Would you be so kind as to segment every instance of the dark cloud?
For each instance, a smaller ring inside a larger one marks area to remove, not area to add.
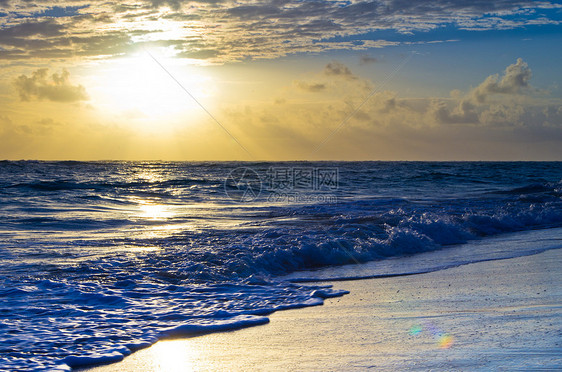
[[[357,79],[357,78],[351,71],[347,66],[339,62],[333,61],[335,62],[328,63],[325,68],[324,70],[324,74],[328,76],[333,76],[340,77],[351,80]]]
[[[430,105],[429,112],[438,123],[451,124],[467,124],[471,123],[475,124],[479,122],[478,114],[474,111],[474,107],[472,106],[466,101],[461,102],[457,107],[451,109],[449,102],[441,100],[434,100]]]
[[[0,58],[67,56],[111,56],[126,53],[132,43],[147,42],[141,35],[151,33],[150,42],[167,42],[172,34],[174,40],[185,40],[174,45],[179,57],[198,58],[221,63],[259,58],[274,58],[294,53],[323,51],[339,49],[366,50],[400,43],[360,37],[378,31],[405,33],[423,32],[445,26],[453,28],[486,30],[497,29],[522,28],[527,25],[561,23],[556,15],[537,15],[542,8],[557,7],[562,4],[548,1],[529,1],[437,0],[429,2],[398,0],[355,1],[345,2],[333,0],[309,1],[272,0],[266,1],[242,0],[238,1],[228,0],[125,0],[118,3],[81,0],[51,1],[43,0],[11,2],[0,0],[0,7],[9,15],[0,19],[0,46],[6,50],[23,49],[25,53],[3,53]],[[192,45],[191,38],[195,35],[201,38],[197,46]],[[365,55],[361,63],[371,63],[376,60]],[[57,14],[57,18],[48,18],[46,14]],[[413,40],[419,44],[429,41]],[[37,45],[40,38],[44,45]],[[47,50],[57,49],[56,54]]]
[[[37,22],[27,21],[23,23],[1,29],[0,30],[0,43],[16,38],[22,38],[32,36],[37,36],[48,37],[59,36],[63,34],[64,26],[59,24],[50,18],[49,20]]]
[[[354,113],[353,118],[360,121],[367,122],[372,120],[372,117],[367,113],[361,110],[358,111]]]
[[[182,2],[181,0],[150,0],[149,2],[153,7],[158,8],[164,6],[168,6],[172,9],[174,10],[178,10],[181,8]]]
[[[364,65],[368,64],[372,64],[378,62],[378,59],[369,55],[365,54],[364,54],[360,56],[360,64]]]
[[[29,101],[35,99],[41,100],[45,99],[56,102],[75,102],[89,99],[85,89],[82,85],[72,85],[69,80],[70,75],[67,70],[63,70],[60,74],[55,73],[50,76],[48,74],[48,69],[42,68],[33,72],[30,77],[25,75],[21,75],[13,81],[19,96],[22,101]]]
[[[320,92],[326,90],[326,84],[322,83],[313,83],[301,81],[296,81],[295,84],[299,89],[309,92],[314,92],[312,93]]]
[[[130,35],[126,32],[120,31],[116,31],[112,32],[109,32],[104,35],[87,35],[83,37],[73,37],[69,39],[74,47],[74,53],[78,55],[88,56],[107,55],[117,55],[126,53],[128,51],[132,50],[132,44]]]
[[[215,50],[208,49],[204,49],[202,50],[190,51],[182,52],[177,55],[178,57],[182,57],[196,59],[206,59],[213,58],[217,57],[220,53],[219,51]]]

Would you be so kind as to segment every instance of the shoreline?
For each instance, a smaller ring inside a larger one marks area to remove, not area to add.
[[[195,337],[160,341],[148,348],[134,352],[121,362],[76,370],[94,372],[133,371],[242,370],[324,370],[466,369],[562,368],[562,249],[554,249],[533,255],[499,260],[479,262],[423,274],[372,279],[326,282],[335,288],[350,291],[346,296],[324,300],[324,305],[276,312],[269,315],[269,324],[225,332],[213,333]]]

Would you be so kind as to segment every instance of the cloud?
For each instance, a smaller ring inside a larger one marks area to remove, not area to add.
[[[63,35],[64,26],[51,19],[37,22],[30,21],[26,21],[0,30],[0,43],[10,43],[15,39],[19,39],[32,36],[53,37]]]
[[[395,92],[385,91],[374,95],[340,128],[343,121],[363,100],[354,98],[351,90],[337,100],[320,101],[307,105],[297,101],[247,107],[233,107],[221,115],[229,118],[229,127],[256,156],[265,159],[371,159],[394,160],[399,159],[436,160],[561,159],[558,149],[562,140],[562,109],[553,102],[549,105],[539,102],[519,103],[515,102],[485,103],[458,109],[461,98],[399,98]],[[320,143],[324,143],[318,152],[311,152]],[[521,152],[521,144],[525,144],[525,153]],[[337,136],[330,135],[337,130]]]
[[[533,91],[529,82],[532,76],[532,72],[527,63],[519,57],[515,63],[507,66],[501,79],[498,74],[490,75],[481,83],[463,96],[459,89],[451,92],[452,100],[435,99],[431,103],[428,111],[438,122],[454,124],[467,123],[492,124],[517,122],[523,114],[518,106],[509,101],[503,102],[491,102],[493,97],[498,96],[494,100],[503,99],[504,101],[510,97],[515,97]]]
[[[330,92],[336,95],[326,96],[330,103],[322,107],[310,108],[317,113],[316,118],[311,114],[307,122],[314,127],[330,126],[340,122],[364,102],[360,110],[353,115],[346,124],[346,131],[359,142],[360,133],[366,137],[388,132],[397,127],[405,134],[411,135],[423,130],[461,132],[477,137],[484,142],[486,133],[503,133],[514,136],[519,141],[524,139],[524,135],[531,136],[535,141],[559,140],[562,134],[556,134],[556,130],[562,129],[562,106],[559,99],[545,100],[543,96],[535,97],[537,90],[532,88],[530,80],[532,76],[530,67],[521,58],[507,67],[502,75],[497,74],[491,75],[475,87],[463,94],[461,90],[452,90],[451,97],[402,98],[395,92],[390,91],[376,92],[365,102],[365,93],[357,95],[358,87],[372,85],[369,81],[355,76],[347,66],[337,62],[331,62],[322,72],[324,78],[354,76],[356,79],[332,80],[328,86]],[[284,118],[289,115],[287,106],[279,115]],[[283,123],[297,122],[297,119],[285,119]],[[301,109],[297,117],[308,117]],[[304,129],[295,125],[295,131]],[[485,95],[485,99],[475,99]]]
[[[341,77],[345,79],[354,80],[358,78],[351,72],[351,71],[347,66],[339,62],[331,62],[326,65],[326,66],[324,70],[324,74],[328,76],[332,76]]]
[[[294,84],[300,89],[309,92],[315,92],[313,93],[320,92],[326,90],[326,84],[322,83],[307,82],[301,81],[295,81]]]
[[[365,54],[364,54],[360,56],[360,63],[361,65],[372,64],[378,62],[378,59],[369,55]]]
[[[487,125],[519,126],[524,124],[521,120],[529,113],[529,109],[524,107],[525,106],[511,103],[506,104],[496,104],[490,105],[480,114],[479,119],[480,122]]]
[[[45,99],[56,102],[74,102],[88,100],[89,98],[83,85],[72,85],[69,80],[70,74],[64,68],[60,74],[55,73],[48,77],[48,68],[42,68],[33,72],[30,77],[25,75],[21,75],[14,80],[14,84],[19,95],[22,101],[29,101],[35,99],[41,100]]]
[[[0,1],[0,13],[7,14],[0,19],[0,59],[69,58],[77,55],[91,57],[120,55],[129,52],[134,44],[169,46],[180,57],[216,63],[223,63],[253,59],[271,59],[290,54],[308,52],[316,53],[337,49],[362,50],[405,44],[439,42],[443,40],[428,41],[424,39],[405,42],[383,40],[365,35],[377,32],[411,34],[437,29],[445,26],[458,29],[486,30],[522,28],[529,25],[561,24],[554,12],[543,14],[542,9],[562,7],[558,2],[544,1],[518,1],[504,0],[490,1],[436,0],[429,2],[409,2],[401,0],[354,1],[344,2],[338,0],[312,1],[273,0],[269,1],[239,0],[188,1],[176,0],[125,0],[118,3],[81,0],[64,0],[56,2],[56,6],[49,0],[29,1]],[[56,18],[49,17],[48,14],[56,14]],[[368,58],[362,62],[374,62]]]
[[[384,91],[373,94],[338,132],[343,121],[362,103],[372,90],[359,92],[357,88],[369,84],[368,80],[340,78],[352,71],[344,65],[329,70],[343,71],[343,75],[325,75],[325,65],[319,65],[316,73],[307,75],[306,85],[325,84],[326,88],[305,101],[294,95],[299,83],[290,82],[279,93],[282,97],[240,103],[226,101],[212,113],[258,158],[274,160],[285,159],[359,159],[412,160],[553,159],[562,160],[559,149],[562,142],[562,102],[555,98],[545,98],[531,88],[532,80],[519,79],[515,76],[525,76],[523,63],[516,62],[496,77],[497,89],[518,93],[492,93],[481,103],[472,98],[472,90],[464,87],[447,97],[400,97],[396,92]],[[178,146],[170,146],[170,136],[147,135],[131,124],[131,118],[122,117],[110,122],[92,119],[76,120],[84,105],[68,105],[75,112],[62,119],[57,112],[57,106],[44,102],[53,110],[48,119],[38,112],[24,117],[0,110],[0,142],[7,145],[0,148],[0,158],[67,158],[92,159],[107,158],[200,159],[245,159],[241,149],[214,125],[189,125],[173,133],[173,141]],[[64,82],[72,87],[77,85],[66,74],[59,72],[56,79],[47,71],[26,75],[37,85]],[[316,153],[311,151],[334,131],[337,131]],[[484,81],[476,81],[473,86],[479,87]],[[39,99],[35,93],[29,99]],[[158,122],[154,122],[153,128],[159,128]]]
[[[292,84],[295,89],[291,92],[297,94],[300,92],[312,93],[317,94],[315,102],[326,100],[344,103],[353,111],[354,105],[367,97],[374,90],[374,85],[370,80],[361,78],[353,73],[350,68],[341,62],[334,61],[325,65],[321,70],[314,73],[308,73],[308,80],[294,80]],[[385,99],[378,103],[377,110],[385,111],[390,110],[395,106],[395,96],[387,97],[385,92]],[[363,112],[362,117],[365,121],[366,116]],[[380,98],[382,93],[375,95]]]
[[[478,123],[479,119],[475,111],[473,110],[474,106],[467,101],[461,101],[455,108],[451,109],[450,102],[440,99],[435,99],[431,101],[427,112],[439,123],[454,124],[459,124]]]
[[[298,80],[293,81],[293,85],[300,90],[312,93],[316,93],[325,92],[333,97],[337,97],[341,98],[341,95],[348,91],[352,91],[356,94],[363,94],[367,91],[371,91],[373,88],[371,81],[361,79],[357,76],[344,64],[340,62],[334,61],[327,64],[320,73],[314,74],[314,79],[310,81]]]
[[[489,95],[494,94],[518,94],[524,89],[529,87],[529,81],[532,76],[531,70],[525,62],[520,58],[518,58],[515,64],[509,65],[506,69],[501,79],[499,78],[498,74],[492,75],[485,79],[478,87],[473,90],[472,95],[477,102],[484,102]]]
[[[183,57],[195,59],[211,59],[216,57],[221,54],[220,53],[220,52],[216,50],[206,49],[201,49],[203,50],[198,50],[183,52],[182,52],[176,55],[179,57]]]

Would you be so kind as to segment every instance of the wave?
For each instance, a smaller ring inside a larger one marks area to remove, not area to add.
[[[357,265],[351,265],[296,272],[283,276],[282,279],[297,283],[308,283],[332,281],[341,281],[365,279],[375,279],[423,274],[475,263],[507,259],[537,254],[554,249],[562,249],[562,228],[533,230],[497,236],[485,239],[471,241],[465,244],[455,245],[444,250],[430,251],[425,253],[398,258],[391,258],[381,261],[373,261]]]
[[[217,184],[222,186],[221,182],[206,179],[194,178],[183,178],[174,180],[158,181],[142,181],[105,183],[107,182],[77,182],[61,180],[51,181],[34,181],[26,183],[18,183],[3,186],[8,189],[15,188],[24,188],[40,191],[54,191],[77,190],[96,190],[101,191],[105,190],[126,189],[142,189],[147,187],[156,188],[165,188],[177,186],[184,187],[199,185],[204,185]]]
[[[275,311],[300,307],[321,305],[324,298],[340,296],[348,292],[331,290],[326,286],[304,286],[250,278],[242,283],[225,283],[213,285],[173,285],[156,281],[136,280],[134,274],[126,279],[128,283],[105,278],[105,283],[94,278],[80,283],[71,280],[27,278],[20,286],[25,285],[25,289],[0,291],[0,297],[19,318],[0,324],[0,352],[3,356],[2,366],[13,371],[24,370],[67,370],[92,364],[118,361],[135,350],[149,346],[158,340],[173,337],[193,336],[213,332],[231,330],[268,323],[267,315]],[[27,354],[15,351],[25,349],[43,357],[27,358]],[[22,329],[22,319],[33,319]]]
[[[301,167],[338,167],[341,180],[337,189],[329,191],[333,202],[268,202],[267,179],[259,199],[244,204],[230,199],[224,192],[224,179],[235,168],[247,165],[263,176],[272,166],[283,168],[295,163],[273,163],[1,162],[3,178],[0,182],[0,309],[0,364],[10,370],[63,370],[92,363],[114,361],[161,338],[223,330],[263,323],[272,311],[296,307],[320,305],[324,298],[345,294],[322,285],[307,285],[286,281],[287,275],[302,276],[314,269],[307,279],[335,279],[415,274],[472,262],[534,252],[511,242],[487,245],[478,243],[512,232],[562,227],[562,167],[557,163],[362,163],[296,163]],[[41,357],[31,358],[18,351],[23,349]],[[154,213],[141,209],[146,205],[156,206]],[[159,216],[158,207],[170,209]],[[320,276],[320,269],[332,276]]]

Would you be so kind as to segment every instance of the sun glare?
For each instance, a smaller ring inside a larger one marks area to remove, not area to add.
[[[151,351],[154,356],[152,359],[154,364],[155,370],[162,371],[191,371],[196,370],[194,360],[196,356],[194,350],[190,349],[186,342],[176,341],[160,341],[151,348]]]
[[[163,205],[151,204],[140,205],[140,215],[145,218],[153,220],[158,220],[165,219],[169,218],[173,216],[173,214],[167,207]]]
[[[134,124],[137,129],[144,124],[150,126],[157,123],[160,127],[181,121],[184,126],[186,121],[191,122],[203,115],[201,108],[178,84],[173,78],[177,79],[198,101],[208,104],[212,96],[213,85],[211,77],[203,75],[199,69],[193,66],[179,65],[177,61],[172,58],[166,58],[146,51],[142,51],[132,56],[108,62],[100,66],[95,79],[94,99],[96,107],[102,110],[102,114],[112,117],[120,122],[126,122]]]

